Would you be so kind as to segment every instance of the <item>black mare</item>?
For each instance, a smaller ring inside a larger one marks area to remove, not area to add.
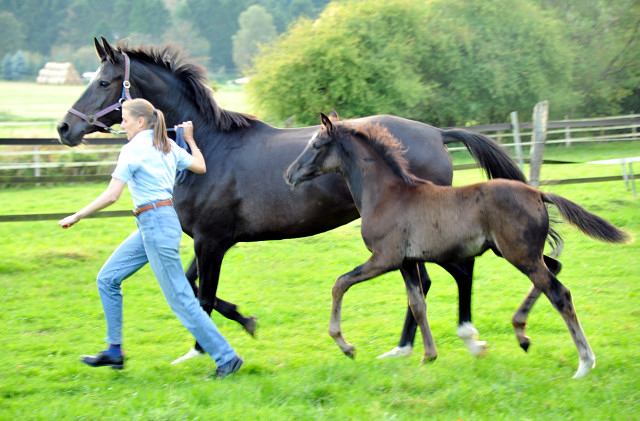
[[[187,274],[194,288],[196,277],[201,279],[197,293],[203,308],[209,313],[214,309],[226,317],[239,322],[249,333],[254,334],[255,320],[240,313],[235,305],[216,296],[221,266],[225,252],[237,242],[273,240],[314,235],[347,223],[359,217],[351,195],[342,177],[332,174],[320,177],[293,191],[284,181],[282,175],[288,166],[300,153],[319,126],[285,129],[275,128],[248,115],[225,110],[218,106],[206,84],[203,69],[179,58],[178,52],[170,48],[134,48],[121,43],[113,47],[102,37],[102,44],[94,38],[95,47],[101,62],[98,74],[57,127],[61,142],[70,146],[82,144],[84,135],[105,130],[122,119],[117,103],[130,97],[147,99],[164,112],[168,127],[187,120],[194,121],[196,140],[207,162],[207,173],[202,175],[190,174],[174,189],[174,202],[184,232],[193,238],[196,257]],[[353,121],[381,123],[409,149],[407,156],[412,173],[441,185],[450,185],[452,181],[452,162],[445,145],[452,142],[462,142],[490,177],[525,181],[524,176],[504,150],[494,141],[484,136],[460,130],[443,130],[418,122],[390,115],[381,115],[362,118]],[[463,264],[441,264],[459,283],[459,323],[467,337],[465,342],[474,344],[475,329],[471,324],[470,304],[473,261]],[[420,279],[425,295],[431,283],[423,264],[405,261],[400,272],[405,279]],[[411,350],[417,325],[409,308],[398,349]]]

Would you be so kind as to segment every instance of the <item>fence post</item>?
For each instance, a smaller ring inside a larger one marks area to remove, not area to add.
[[[570,147],[571,145],[571,128],[568,126],[566,126],[565,129],[565,147]],[[565,116],[565,120],[568,120],[568,116]]]
[[[536,188],[539,184],[539,179],[546,137],[548,110],[549,102],[546,100],[539,103],[534,107],[533,116],[533,126],[532,143],[530,155],[530,172],[529,183]]]
[[[518,164],[521,170],[524,171],[524,160],[522,150],[521,139],[519,130],[518,111],[514,111],[510,113],[512,130],[515,148]]]
[[[38,145],[34,145],[34,176],[38,177],[41,175],[40,170],[40,158],[39,149]]]

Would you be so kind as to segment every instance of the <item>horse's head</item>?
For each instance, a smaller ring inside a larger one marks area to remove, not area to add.
[[[340,158],[336,150],[336,144],[335,140],[340,136],[338,126],[333,124],[337,119],[337,114],[332,110],[331,118],[321,112],[321,122],[322,126],[311,138],[303,151],[299,156],[288,168],[284,176],[286,183],[293,187],[304,181],[310,180],[320,175],[331,172],[335,172],[339,169]]]
[[[85,91],[72,107],[63,120],[59,122],[57,129],[62,143],[71,146],[75,146],[81,143],[84,135],[98,131],[106,132],[110,130],[110,126],[121,121],[120,103],[126,99],[132,98],[129,93],[130,83],[128,79],[129,63],[128,57],[114,48],[102,37],[102,46],[98,40],[94,39],[95,47],[101,63],[96,76],[90,83]]]

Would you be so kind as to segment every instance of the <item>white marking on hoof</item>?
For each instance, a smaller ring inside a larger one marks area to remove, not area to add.
[[[469,350],[472,355],[478,358],[484,357],[486,354],[486,341],[476,341],[479,335],[477,329],[469,322],[465,322],[458,327],[457,332],[458,337],[463,341]]]
[[[595,356],[592,357],[592,358],[587,361],[580,360],[580,362],[579,367],[576,373],[573,377],[575,379],[581,378],[587,375],[595,366],[596,365]]]
[[[407,357],[411,355],[412,353],[413,348],[411,345],[407,345],[403,347],[400,347],[397,346],[390,351],[383,354],[377,357],[378,359],[391,358],[396,358]]]
[[[199,351],[194,348],[192,348],[184,355],[171,362],[171,365],[177,364],[187,360],[201,357],[205,355],[205,353]]]

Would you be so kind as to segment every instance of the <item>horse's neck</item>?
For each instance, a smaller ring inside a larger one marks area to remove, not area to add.
[[[171,75],[160,70],[150,71],[148,69],[144,72],[138,71],[130,77],[136,82],[136,88],[135,97],[141,97],[148,100],[158,109],[162,110],[168,129],[185,121],[194,121],[194,127],[205,120],[200,115],[199,111],[195,106],[192,101],[187,98],[183,98],[185,94],[182,90],[172,79]]]

